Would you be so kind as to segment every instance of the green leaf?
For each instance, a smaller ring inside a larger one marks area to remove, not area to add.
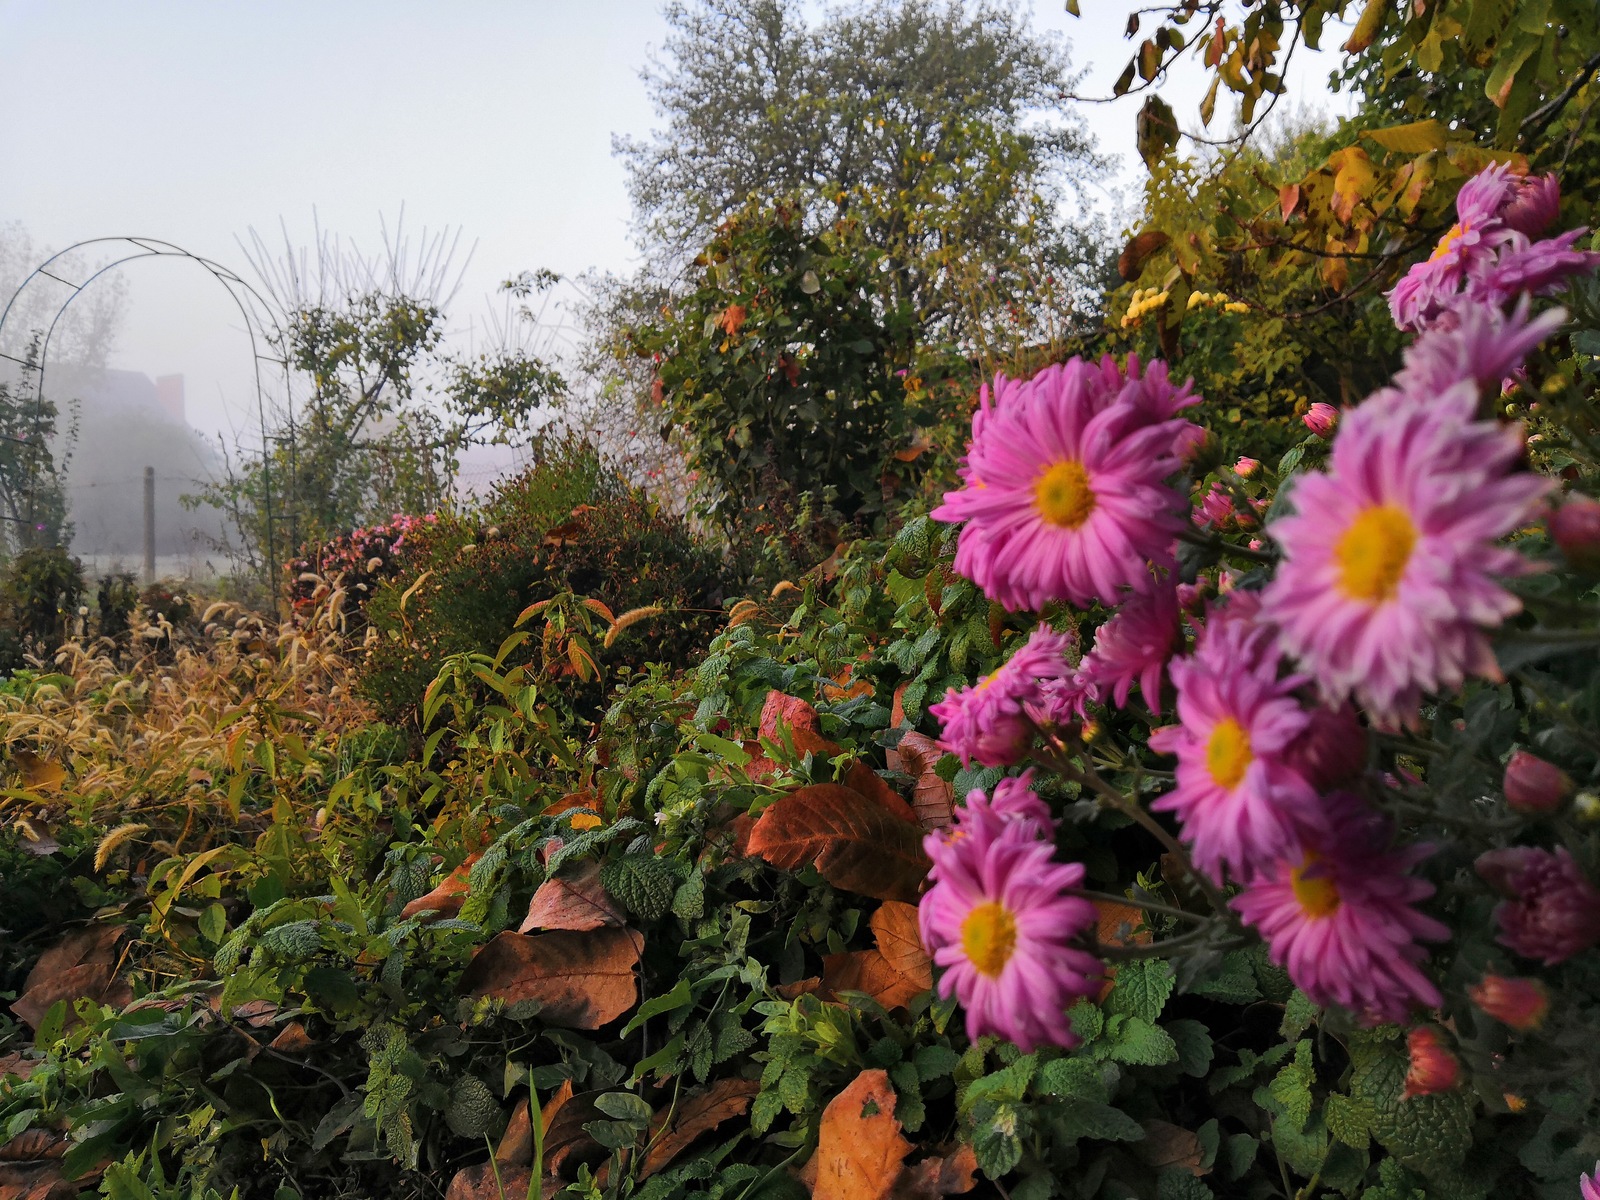
[[[680,977],[672,989],[663,995],[645,1001],[624,1027],[621,1035],[626,1037],[642,1026],[647,1021],[655,1016],[685,1007],[692,1002],[693,995],[689,981],[686,977]]]
[[[1100,1038],[1104,1029],[1104,1015],[1100,1009],[1090,1001],[1085,999],[1079,1001],[1068,1013],[1074,1032],[1085,1042],[1091,1042]]]
[[[474,1075],[467,1075],[458,1080],[451,1089],[445,1117],[452,1131],[459,1136],[476,1140],[497,1132],[503,1119],[500,1104],[489,1087]]]
[[[1281,1036],[1287,1039],[1297,1039],[1320,1015],[1321,1009],[1300,991],[1296,989],[1285,1005],[1285,1011],[1279,1032]]]
[[[938,1045],[927,1045],[916,1050],[913,1060],[920,1080],[929,1081],[951,1075],[960,1059],[959,1055],[948,1046]]]
[[[1297,1130],[1303,1129],[1309,1120],[1313,1099],[1311,1089],[1315,1076],[1311,1060],[1312,1043],[1308,1040],[1302,1040],[1296,1044],[1294,1060],[1281,1069],[1268,1086],[1269,1093],[1283,1106],[1285,1115],[1292,1121]]]
[[[202,912],[197,924],[201,936],[207,941],[215,945],[221,943],[226,935],[227,929],[226,911],[221,903],[213,903]]]
[[[1250,1134],[1235,1134],[1229,1136],[1224,1144],[1222,1157],[1225,1165],[1225,1174],[1229,1180],[1238,1180],[1248,1171],[1253,1164],[1258,1153],[1259,1141]]]
[[[621,860],[605,864],[601,871],[601,883],[605,890],[623,904],[631,913],[642,921],[653,921],[665,916],[671,908],[678,885],[671,872],[652,852],[626,854]]]
[[[642,1126],[649,1124],[652,1111],[648,1103],[640,1097],[630,1092],[609,1092],[595,1098],[594,1106],[602,1113],[617,1120],[633,1122]]]
[[[1177,1046],[1179,1068],[1185,1074],[1202,1078],[1209,1069],[1214,1057],[1213,1041],[1208,1030],[1201,1022],[1190,1019],[1181,1019],[1166,1023],[1165,1028]]]
[[[1261,998],[1249,954],[1243,950],[1233,950],[1224,955],[1219,968],[1210,976],[1190,989],[1193,994],[1227,1003],[1242,1005]]]
[[[1014,1171],[1022,1159],[1023,1147],[1017,1130],[1022,1116],[1013,1105],[996,1105],[991,1116],[978,1124],[974,1132],[972,1144],[979,1167],[990,1179],[998,1179]]]
[[[1209,1186],[1186,1169],[1178,1168],[1170,1168],[1161,1172],[1158,1177],[1157,1200],[1215,1200],[1215,1195]]]
[[[1038,1092],[1047,1096],[1073,1098],[1104,1104],[1110,1098],[1101,1065],[1086,1058],[1073,1057],[1052,1060],[1040,1070],[1036,1086]]]
[[[1111,1013],[1124,1013],[1151,1024],[1157,1020],[1176,983],[1171,964],[1164,960],[1148,958],[1118,964],[1114,985],[1104,1007]]]
[[[1124,1112],[1107,1104],[1076,1098],[1062,1100],[1054,1120],[1059,1136],[1065,1140],[1088,1138],[1107,1141],[1137,1141],[1145,1138],[1145,1131],[1140,1124]]]
[[[1131,1065],[1158,1066],[1177,1061],[1179,1052],[1174,1040],[1166,1030],[1137,1017],[1129,1017],[1110,1046],[1109,1055],[1113,1060]]]
[[[1351,1097],[1341,1093],[1334,1093],[1327,1096],[1323,1106],[1323,1118],[1331,1134],[1341,1142],[1358,1150],[1366,1150],[1370,1141],[1370,1112]]]

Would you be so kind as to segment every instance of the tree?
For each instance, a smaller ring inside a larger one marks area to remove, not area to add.
[[[292,252],[275,263],[255,243],[255,264],[282,313],[271,339],[305,393],[295,405],[286,396],[270,420],[265,448],[240,448],[223,476],[187,502],[214,504],[229,514],[241,541],[236,549],[248,565],[268,573],[299,544],[314,543],[395,514],[432,512],[450,503],[462,451],[473,445],[508,444],[527,424],[532,413],[564,390],[564,381],[552,366],[509,340],[470,357],[453,352],[446,339],[449,249],[443,236],[430,240],[409,269],[404,242],[390,244],[386,260],[368,259],[324,236],[313,273]]]
[[[910,305],[926,337],[971,338],[982,321],[974,298],[1035,301],[1044,276],[1053,273],[1073,300],[1099,281],[1094,221],[1063,222],[1064,203],[1096,161],[1067,97],[1074,79],[1065,47],[1030,30],[1026,18],[1001,4],[924,0],[872,0],[806,24],[798,0],[698,0],[671,4],[665,58],[644,75],[664,124],[646,141],[619,139],[616,146],[629,171],[640,235],[668,279],[712,237],[718,226],[752,202],[795,204],[812,233],[848,218],[858,222],[864,239],[881,248],[896,300]]]

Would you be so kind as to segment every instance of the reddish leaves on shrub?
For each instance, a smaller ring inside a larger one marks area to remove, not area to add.
[[[662,1134],[669,1112],[667,1108],[658,1113],[651,1127],[651,1143],[638,1168],[637,1179],[641,1181],[668,1165],[700,1136],[713,1130],[723,1122],[747,1112],[761,1087],[757,1080],[735,1079],[717,1079],[705,1092],[680,1100],[670,1127]]]
[[[462,990],[475,997],[489,996],[511,1003],[533,999],[540,1005],[539,1018],[546,1025],[595,1030],[625,1013],[638,1001],[635,970],[643,940],[634,930],[607,928],[588,933],[557,932],[531,936],[505,931],[480,948],[462,975]]]
[[[571,871],[545,881],[533,894],[526,917],[518,930],[523,934],[538,929],[584,932],[606,926],[623,926],[626,918],[600,884],[600,863],[589,860]]]
[[[899,800],[900,812],[852,788],[837,784],[816,784],[796,790],[778,799],[761,814],[750,835],[749,850],[777,868],[792,871],[810,863],[835,887],[880,899],[914,902],[930,864],[921,847],[922,830],[908,818],[910,808]]]

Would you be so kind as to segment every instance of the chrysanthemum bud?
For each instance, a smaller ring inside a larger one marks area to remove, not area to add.
[[[1260,467],[1260,461],[1246,456],[1241,456],[1234,465],[1234,472],[1245,479],[1254,475]]]
[[[1438,1029],[1431,1026],[1419,1026],[1408,1033],[1407,1042],[1410,1059],[1410,1064],[1405,1080],[1403,1099],[1449,1091],[1460,1082],[1460,1063],[1445,1045]]]
[[[1486,974],[1480,983],[1468,989],[1468,994],[1474,1004],[1488,1016],[1518,1032],[1525,1032],[1538,1028],[1549,1011],[1549,994],[1543,983],[1536,979]]]
[[[1330,437],[1338,425],[1339,417],[1338,411],[1333,405],[1323,402],[1317,402],[1312,404],[1302,418],[1303,423],[1316,435],[1323,438]]]
[[[1574,793],[1575,786],[1571,778],[1557,766],[1529,752],[1520,750],[1513,754],[1506,767],[1503,784],[1504,792],[1509,806],[1518,812],[1530,814],[1548,814],[1559,810]]]
[[[1521,179],[1517,182],[1508,201],[1499,213],[1502,220],[1513,229],[1531,238],[1538,238],[1559,216],[1559,184],[1554,174]]]
[[[1574,495],[1569,497],[1547,517],[1547,524],[1550,535],[1572,566],[1589,573],[1600,573],[1600,502],[1588,497]]]

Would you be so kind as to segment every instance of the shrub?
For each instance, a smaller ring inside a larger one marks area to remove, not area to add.
[[[616,614],[649,604],[665,611],[618,634],[611,649],[611,660],[637,667],[650,660],[682,664],[703,644],[720,613],[722,578],[720,554],[692,534],[683,520],[666,514],[604,466],[593,449],[574,442],[547,442],[539,464],[503,485],[476,513],[447,515],[412,535],[402,573],[381,585],[367,609],[372,628],[360,688],[388,721],[408,724],[444,658],[461,652],[496,653],[528,605],[568,592],[600,601]],[[598,681],[587,681],[574,694],[575,707],[592,714],[602,695]],[[534,662],[539,645],[529,642],[512,653],[509,663]]]
[[[34,547],[22,551],[6,567],[0,579],[0,669],[10,671],[22,666],[26,654],[49,656],[71,635],[85,586],[82,564],[62,547]]]

